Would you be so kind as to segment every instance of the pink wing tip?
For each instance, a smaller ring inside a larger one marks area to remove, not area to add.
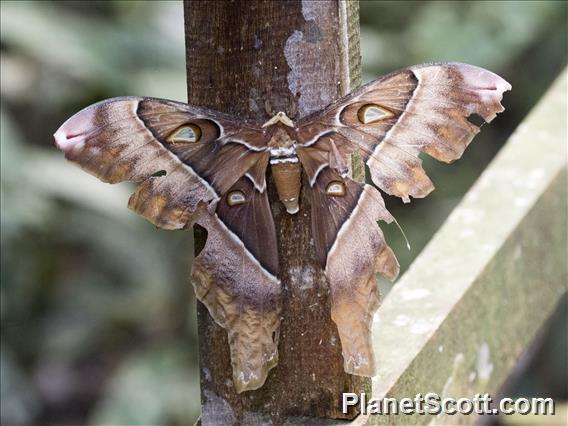
[[[508,91],[512,90],[512,85],[501,77],[499,77],[499,80],[496,89],[497,90],[502,93],[506,91]]]
[[[490,71],[476,66],[465,64],[453,64],[461,73],[465,86],[475,90],[481,103],[484,107],[475,112],[479,113],[483,117],[486,122],[490,122],[496,117],[497,113],[501,112],[505,109],[501,104],[503,97],[503,93],[512,89],[512,85],[498,75]]]
[[[497,74],[482,68],[476,66],[464,64],[457,64],[467,85],[471,87],[477,87],[482,90],[488,90],[495,91],[501,94],[512,89],[511,84]],[[482,87],[479,87],[481,83]]]
[[[54,134],[55,144],[60,150],[65,151],[69,148],[70,142],[64,129],[62,125]]]
[[[92,126],[92,119],[89,108],[76,114],[67,120],[54,134],[55,144],[59,149],[66,153],[72,149],[81,149],[84,145],[88,133]]]
[[[68,132],[64,125],[58,129],[54,135],[55,143],[57,147],[65,153],[69,151],[74,148],[82,147],[85,141],[85,136],[81,133],[77,134],[73,134]]]

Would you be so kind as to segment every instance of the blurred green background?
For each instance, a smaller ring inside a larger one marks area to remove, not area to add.
[[[125,208],[132,187],[127,184],[106,185],[65,161],[53,145],[52,134],[64,120],[78,110],[98,100],[121,95],[142,95],[186,101],[182,2],[90,1],[44,2],[2,1],[1,6],[1,397],[1,425],[140,424],[191,425],[199,413],[199,383],[194,295],[188,281],[192,244],[189,232],[162,232]],[[441,60],[460,61],[482,66],[503,75],[514,87],[505,97],[506,113],[485,128],[461,161],[449,166],[425,159],[425,167],[438,189],[429,197],[404,206],[397,199],[387,198],[388,206],[406,231],[413,248],[408,252],[398,231],[390,227],[385,231],[405,270],[500,147],[562,69],[567,59],[567,4],[563,2],[362,2],[360,7],[364,81],[411,64]],[[511,392],[532,396],[551,396],[567,400],[565,305],[530,365],[511,386]]]

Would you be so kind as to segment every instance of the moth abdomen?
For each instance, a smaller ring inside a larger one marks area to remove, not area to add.
[[[291,214],[296,214],[299,210],[299,198],[301,186],[301,166],[297,157],[289,157],[274,159],[270,161],[273,178],[280,201],[284,204],[288,213]]]
[[[275,126],[270,140],[267,145],[268,145],[270,156],[270,164],[274,181],[279,198],[286,208],[288,214],[296,214],[299,210],[299,199],[301,184],[301,166],[297,154],[295,136],[294,132],[289,130],[285,126],[291,127],[294,123],[282,112],[274,116],[273,118],[263,125],[263,127]]]

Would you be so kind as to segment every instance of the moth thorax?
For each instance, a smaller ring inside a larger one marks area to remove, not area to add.
[[[272,137],[268,143],[268,147],[272,149],[276,149],[280,148],[285,149],[289,149],[293,147],[295,142],[283,128],[276,128],[276,129]]]
[[[300,163],[296,161],[297,162],[279,162],[271,165],[272,174],[279,198],[286,208],[287,212],[290,214],[296,214],[299,210],[299,199],[301,184],[301,168]]]

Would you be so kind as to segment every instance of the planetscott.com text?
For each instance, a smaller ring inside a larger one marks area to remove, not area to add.
[[[378,399],[374,398],[367,398],[367,394],[344,393],[342,400],[342,411],[347,414],[348,408],[358,406],[361,414],[377,414],[381,415],[400,414],[410,415],[415,414],[430,414],[434,415],[443,414],[451,415],[456,414],[487,414],[492,415],[503,414],[507,415],[514,414],[554,415],[555,411],[555,404],[552,398],[502,398],[496,402],[488,393],[482,394],[476,394],[471,398],[441,398],[437,393],[416,394],[414,398],[403,398],[399,399],[391,398]]]

